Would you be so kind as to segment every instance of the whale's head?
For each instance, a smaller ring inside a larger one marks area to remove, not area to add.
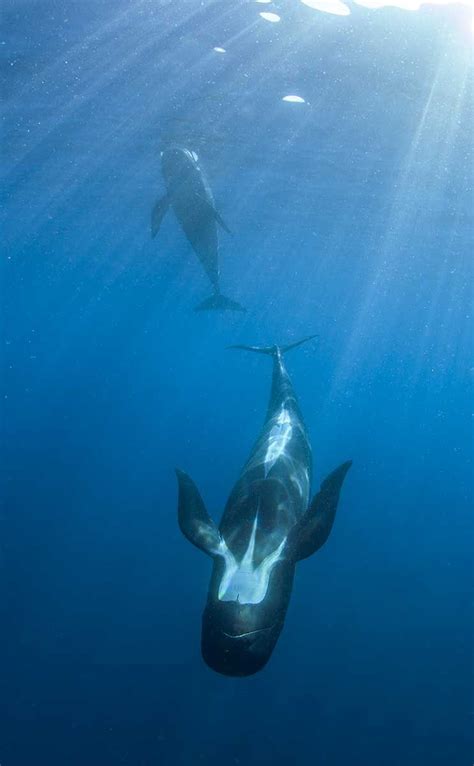
[[[185,179],[187,174],[197,165],[198,157],[195,152],[185,147],[178,144],[171,144],[161,152],[161,162],[163,175],[167,183],[176,183]]]
[[[232,602],[221,602],[209,601],[203,615],[201,643],[202,656],[208,666],[215,671],[228,676],[247,676],[257,673],[266,665],[276,644],[284,622],[284,615],[272,615],[276,621],[269,624],[264,610]]]
[[[251,538],[250,543],[245,555],[237,560],[221,541],[221,555],[216,557],[206,606],[203,616],[201,645],[203,658],[212,669],[222,674],[234,676],[246,676],[256,673],[264,667],[270,658],[283,626],[292,586],[294,565],[285,555],[285,539],[256,564]]]
[[[213,558],[213,569],[206,607],[203,614],[201,647],[204,660],[214,670],[225,675],[236,676],[252,675],[262,669],[269,660],[283,626],[292,588],[295,563],[287,537],[283,531],[275,530],[273,534],[258,534],[258,514],[248,522],[244,534],[239,527],[236,534],[221,532],[206,512],[202,499],[190,477],[177,470],[179,489],[178,517],[181,529],[188,539]]]

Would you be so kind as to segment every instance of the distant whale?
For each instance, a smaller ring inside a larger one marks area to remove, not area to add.
[[[196,307],[196,310],[245,310],[240,304],[222,295],[220,291],[219,276],[217,222],[229,233],[231,233],[216,209],[211,189],[198,163],[198,158],[196,153],[183,146],[174,144],[166,148],[161,155],[162,172],[168,192],[154,206],[151,217],[151,233],[154,238],[158,232],[167,209],[172,208],[185,234],[201,263],[213,287],[213,295]]]
[[[266,419],[259,437],[227,502],[219,528],[209,516],[196,486],[187,474],[178,470],[178,519],[181,530],[190,541],[213,558],[213,570],[202,625],[202,655],[207,664],[217,672],[232,676],[251,675],[263,668],[270,657],[283,626],[291,593],[296,562],[316,552],[326,541],[332,528],[342,484],[352,461],[345,462],[324,480],[318,493],[309,504],[312,463],[310,444],[302,417],[283,359],[284,353],[311,338],[305,339],[282,348],[233,346],[273,356],[273,376],[271,394]]]

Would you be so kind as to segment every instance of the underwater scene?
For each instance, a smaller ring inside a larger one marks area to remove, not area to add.
[[[0,19],[2,90],[1,428],[0,587],[0,766],[469,766],[474,762],[473,609],[473,340],[474,39],[473,0],[3,0]]]

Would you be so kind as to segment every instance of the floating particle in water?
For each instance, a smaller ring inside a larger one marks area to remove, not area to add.
[[[282,101],[286,102],[295,103],[305,103],[305,99],[297,95],[287,95],[282,98]]]
[[[217,46],[213,48],[214,51],[221,54],[225,53],[226,51],[223,47]]]

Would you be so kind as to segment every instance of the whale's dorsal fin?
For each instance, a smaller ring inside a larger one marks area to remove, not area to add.
[[[176,469],[179,490],[178,505],[178,520],[181,531],[189,541],[209,555],[216,555],[219,551],[221,537],[216,525],[207,512],[204,503],[196,486],[190,477],[185,472]]]
[[[313,499],[308,509],[295,529],[295,538],[291,541],[295,547],[295,560],[301,560],[308,557],[318,550],[326,541],[331,531],[335,516],[341,488],[345,477],[353,461],[347,461],[334,470],[322,483],[320,490]]]

